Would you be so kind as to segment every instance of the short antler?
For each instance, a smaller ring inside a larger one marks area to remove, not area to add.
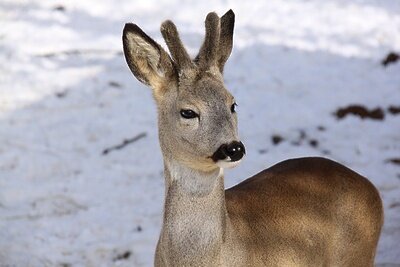
[[[222,74],[223,70],[225,64],[231,53],[233,45],[233,35],[235,19],[235,15],[233,11],[229,10],[228,12],[221,17],[221,24],[219,49],[218,54],[219,52],[219,57],[218,64],[221,72]]]
[[[175,25],[172,21],[168,20],[161,24],[161,32],[169,49],[171,55],[178,70],[185,70],[194,69],[207,70],[213,67],[217,67],[222,74],[225,64],[231,52],[232,48],[233,31],[235,16],[232,10],[230,10],[220,18],[215,12],[210,12],[207,16],[205,22],[205,38],[199,53],[193,62],[182,43]]]
[[[187,69],[192,67],[193,63],[184,46],[182,43],[175,25],[172,21],[168,20],[161,24],[161,31],[163,38],[164,38],[173,59],[177,65],[178,69],[182,70],[183,69]]]
[[[218,60],[218,49],[220,37],[220,19],[215,12],[212,12],[207,15],[205,23],[206,32],[205,35],[205,39],[198,56],[195,60],[198,60],[199,66],[202,68],[208,68],[216,64]]]

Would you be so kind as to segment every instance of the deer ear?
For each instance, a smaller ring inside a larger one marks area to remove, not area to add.
[[[224,66],[231,53],[233,45],[233,33],[235,20],[235,16],[234,11],[230,10],[224,14],[221,18],[220,23],[220,30],[219,53],[218,66],[219,68],[221,73],[223,72]]]
[[[137,79],[143,83],[150,86],[154,89],[156,94],[166,89],[166,85],[172,81],[176,81],[176,71],[173,63],[170,57],[161,46],[147,35],[135,24],[129,23],[125,25],[123,32],[123,46],[125,58],[130,69]]]

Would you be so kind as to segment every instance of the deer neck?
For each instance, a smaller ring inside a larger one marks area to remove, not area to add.
[[[164,209],[163,225],[159,242],[158,248],[162,254],[162,258],[173,266],[205,266],[211,263],[218,264],[220,260],[222,247],[225,237],[227,214],[225,203],[224,188],[224,181],[222,169],[209,172],[203,172],[189,168],[173,161],[165,162],[166,194]]]

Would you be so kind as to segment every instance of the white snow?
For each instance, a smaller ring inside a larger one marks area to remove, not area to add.
[[[338,121],[332,114],[336,109],[351,104],[362,104],[369,108],[381,107],[386,110],[390,105],[400,105],[400,62],[383,68],[380,62],[390,50],[400,52],[400,2],[393,0],[349,0],[255,1],[221,0],[212,2],[179,0],[98,1],[2,0],[0,4],[0,266],[69,266],[152,266],[153,256],[160,228],[164,189],[162,158],[158,145],[156,111],[150,90],[136,80],[130,72],[121,53],[121,34],[124,23],[133,21],[164,46],[159,31],[160,23],[166,19],[175,21],[190,52],[196,54],[204,34],[203,20],[209,11],[216,11],[221,15],[232,7],[236,14],[234,49],[225,71],[226,84],[237,100],[240,132],[248,154],[239,167],[226,171],[226,185],[230,186],[275,163],[291,157],[323,155],[338,161],[368,177],[380,191],[385,205],[385,222],[376,259],[378,264],[400,264],[400,166],[386,162],[387,158],[400,158],[400,117],[386,113],[384,121],[362,120],[353,116]],[[145,137],[124,148],[102,155],[102,150],[145,132]],[[270,140],[275,133],[285,140],[275,146]],[[318,147],[309,146],[310,139],[318,140]],[[66,10],[55,10],[62,5]]]

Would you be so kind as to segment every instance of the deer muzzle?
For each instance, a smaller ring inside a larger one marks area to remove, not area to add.
[[[212,156],[211,158],[212,158],[214,162],[222,161],[231,162],[235,162],[241,160],[245,154],[245,148],[242,142],[238,141],[233,141],[232,143],[226,144],[221,145],[217,150]]]

